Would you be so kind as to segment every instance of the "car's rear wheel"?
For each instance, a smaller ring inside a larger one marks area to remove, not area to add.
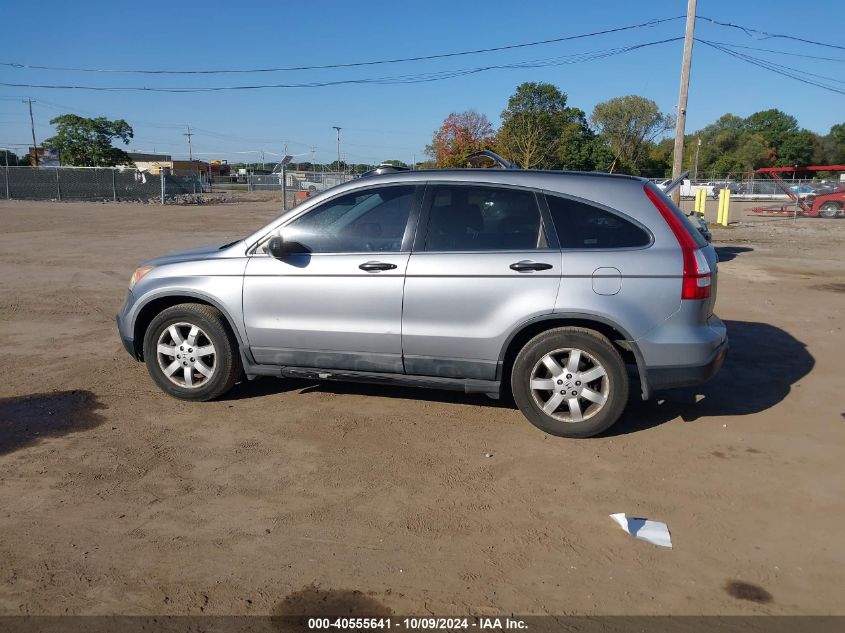
[[[837,203],[833,202],[826,202],[820,207],[819,212],[820,217],[827,218],[835,218],[842,212],[842,208]]]
[[[167,308],[154,318],[147,329],[144,340],[144,358],[150,375],[162,390],[174,397],[186,400],[204,401],[218,397],[230,389],[236,382],[241,370],[237,347],[227,329],[222,314],[211,305],[187,303]]]
[[[511,387],[515,403],[530,422],[545,432],[558,436],[580,438],[593,436],[605,430],[617,421],[627,403],[629,387],[625,365],[619,353],[607,338],[591,329],[564,327],[546,331],[531,339],[517,355],[511,374]]]

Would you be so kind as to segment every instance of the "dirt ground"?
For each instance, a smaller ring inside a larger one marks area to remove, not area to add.
[[[653,402],[632,401],[621,422],[602,438],[576,441],[545,436],[508,405],[458,393],[264,379],[239,385],[223,401],[183,403],[162,394],[118,341],[113,318],[124,297],[129,276],[140,260],[166,252],[235,239],[278,213],[275,202],[193,206],[0,202],[0,614],[264,614],[306,610],[323,596],[347,597],[370,614],[844,614],[845,408],[843,381],[845,290],[845,220],[749,220],[738,207],[734,215],[743,225],[713,231],[721,254],[718,313],[727,322],[733,347],[722,372],[706,386],[663,393]],[[675,548],[664,549],[630,538],[607,517],[616,511],[668,522]]]

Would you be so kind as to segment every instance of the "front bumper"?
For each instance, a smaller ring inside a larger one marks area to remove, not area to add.
[[[126,336],[121,329],[121,322],[120,315],[116,315],[115,319],[120,338],[124,348],[130,355],[137,359],[137,355],[134,348],[134,343],[133,339]]]
[[[709,359],[703,364],[688,366],[678,366],[651,368],[647,370],[649,387],[654,390],[681,387],[706,383],[721,369],[729,349],[727,336],[719,347],[714,351]]]
[[[130,291],[120,311],[115,317],[117,329],[122,343],[127,352],[136,360],[140,360],[139,355],[135,349],[133,332],[128,328],[130,328],[128,316],[129,310],[133,302],[133,298]]]

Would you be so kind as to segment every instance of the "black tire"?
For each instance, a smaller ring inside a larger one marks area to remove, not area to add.
[[[589,329],[574,327],[562,327],[543,332],[532,339],[521,349],[516,358],[511,373],[511,389],[515,403],[528,420],[538,428],[552,435],[573,438],[585,438],[594,436],[607,429],[617,421],[627,404],[629,389],[629,379],[623,359],[610,341],[600,333]],[[564,349],[578,349],[593,357],[605,369],[605,376],[608,382],[606,399],[600,408],[582,421],[563,421],[543,411],[531,388],[532,372],[547,354]]]
[[[241,374],[241,363],[236,342],[230,333],[224,318],[216,308],[205,304],[185,303],[165,309],[153,319],[146,331],[144,339],[144,358],[149,373],[158,386],[166,393],[178,399],[196,401],[207,401],[218,397],[231,389]],[[158,352],[158,343],[161,336],[174,324],[188,324],[197,326],[214,347],[214,360],[212,373],[202,385],[191,388],[175,384],[166,374],[159,361],[161,356]]]
[[[838,204],[834,202],[827,202],[820,206],[819,212],[819,216],[823,218],[835,218],[842,212],[842,208]]]

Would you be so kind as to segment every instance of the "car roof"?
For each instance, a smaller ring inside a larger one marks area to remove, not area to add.
[[[513,186],[560,193],[604,203],[612,206],[619,201],[620,196],[629,195],[633,187],[641,188],[647,180],[634,176],[596,172],[584,172],[543,170],[464,168],[458,169],[415,170],[361,178],[341,186],[350,190],[360,187],[377,184],[420,183],[445,184],[452,183]]]
[[[530,180],[562,178],[579,178],[622,179],[640,182],[645,179],[634,176],[623,174],[612,174],[604,172],[591,172],[556,170],[500,169],[480,168],[448,168],[440,169],[406,170],[390,173],[366,176],[368,182],[381,179],[386,180],[445,180],[514,183]]]

